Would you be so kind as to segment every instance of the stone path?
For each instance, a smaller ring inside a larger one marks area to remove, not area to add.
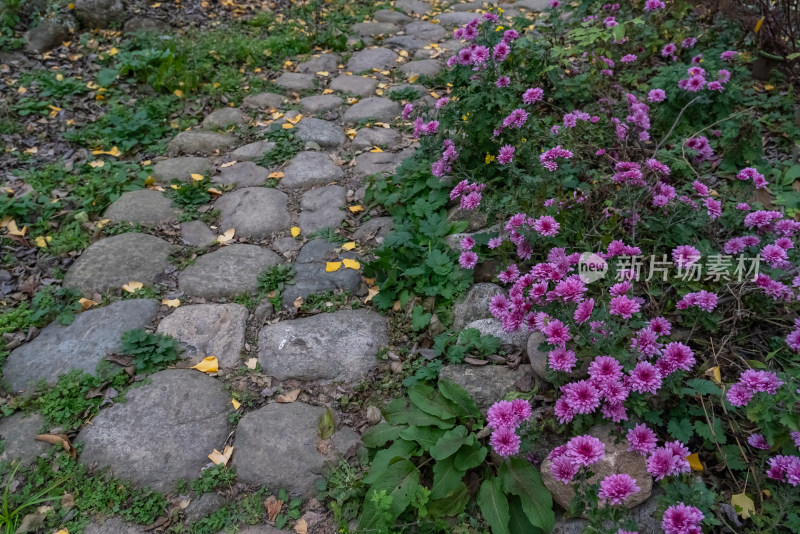
[[[311,498],[324,463],[340,454],[352,454],[359,443],[359,433],[348,426],[348,416],[336,413],[336,433],[323,443],[317,435],[317,422],[343,390],[365,379],[379,364],[375,354],[390,343],[386,319],[371,309],[343,310],[295,319],[296,303],[313,295],[344,290],[362,298],[368,291],[359,267],[326,272],[327,262],[362,259],[391,229],[391,219],[379,210],[363,211],[347,209],[362,204],[366,176],[391,172],[419,146],[401,126],[402,104],[386,97],[395,89],[410,88],[418,92],[417,104],[433,104],[436,100],[423,85],[412,85],[419,75],[435,75],[463,42],[450,40],[453,28],[467,23],[495,2],[430,3],[422,0],[399,0],[353,28],[351,43],[361,39],[368,45],[343,62],[343,54],[319,53],[276,74],[274,83],[283,93],[250,94],[239,108],[222,108],[208,115],[198,128],[179,133],[168,145],[168,157],[154,162],[155,187],[122,195],[104,214],[111,222],[134,223],[142,230],[103,238],[86,249],[67,271],[64,284],[99,302],[103,295],[120,295],[120,287],[132,281],[160,288],[169,299],[181,299],[177,310],[150,299],[125,300],[80,314],[71,326],[49,325],[36,338],[13,351],[4,367],[4,379],[16,393],[28,391],[41,379],[53,384],[59,375],[76,368],[93,374],[99,361],[119,350],[120,333],[142,326],[175,337],[184,350],[185,368],[212,354],[219,359],[220,375],[212,376],[188,369],[170,369],[151,375],[148,383],[128,392],[126,401],[103,409],[76,437],[83,447],[79,460],[89,465],[108,466],[116,476],[162,491],[171,492],[178,480],[196,480],[213,450],[234,446],[233,463],[241,481]],[[450,366],[442,374],[470,389],[484,407],[510,390],[529,372],[501,367]],[[177,222],[179,213],[163,193],[174,180],[191,184],[196,174],[209,178],[219,194],[201,212],[218,211],[218,223]],[[44,423],[39,415],[0,420],[0,435],[8,440],[2,459],[16,456],[31,462],[46,446],[31,440]],[[488,300],[503,289],[492,284],[477,284],[456,308],[456,325],[500,335],[499,324],[487,314]],[[258,277],[266,268],[291,263],[296,271],[295,284],[285,287],[279,311],[264,299],[253,311],[231,301],[243,295],[254,297],[259,293]],[[245,412],[236,426],[230,394],[221,378],[235,379],[255,358],[261,367],[252,376],[263,388],[256,408]],[[272,122],[289,126],[304,149],[283,165],[263,166],[264,156],[277,147],[266,128]],[[547,0],[526,0],[501,5],[507,18],[546,8]],[[88,526],[85,533],[144,532],[115,518]],[[357,244],[353,251],[311,235],[328,229]],[[504,343],[523,352],[528,346],[526,337],[503,335]],[[275,403],[274,395],[296,389],[303,391],[293,403]],[[279,532],[268,525],[247,527],[239,532]],[[256,139],[242,137],[243,125],[258,133]],[[233,228],[235,236],[221,244],[216,239]],[[181,268],[169,258],[190,257]],[[478,230],[485,221],[471,221],[469,231]],[[275,187],[266,187],[272,176],[282,176]]]

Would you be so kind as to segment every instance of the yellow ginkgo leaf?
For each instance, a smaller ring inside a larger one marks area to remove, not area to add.
[[[284,177],[284,172],[282,171],[273,171],[275,172],[271,172],[268,176],[268,178],[275,179],[280,179]]]
[[[377,146],[374,146],[373,149],[370,150],[371,153],[382,153],[383,151],[382,149]]]
[[[768,91],[770,91],[774,90],[774,86],[770,84],[764,84],[764,89]]]
[[[327,262],[326,265],[326,272],[333,272],[339,270],[342,266],[342,262]]]
[[[110,223],[110,219],[105,219],[98,221],[95,223],[95,227],[99,229],[101,229]]]
[[[191,369],[196,369],[202,372],[207,373],[216,373],[218,370],[218,360],[216,356],[207,356],[200,362],[195,366]]]
[[[79,299],[79,301],[82,307],[82,311],[85,311],[97,305],[98,303],[90,299],[84,298]]]
[[[368,288],[368,295],[365,299],[364,302],[370,302],[373,298],[375,296],[379,293],[379,287],[377,286],[373,286]]]
[[[177,89],[173,91],[173,93],[176,97],[180,98],[183,96],[183,92],[181,90]]]
[[[360,268],[360,264],[358,261],[351,259],[343,259],[342,262],[345,268],[347,268],[357,270]]]
[[[408,77],[409,84],[410,83],[414,83],[419,79],[419,75],[417,74],[413,74]]]
[[[332,94],[334,91],[330,89],[326,89],[323,91],[323,95],[325,95]]]
[[[363,207],[360,205],[356,205],[354,206],[350,206],[349,209],[352,213],[356,213],[362,211],[363,211]]]
[[[276,120],[283,117],[285,115],[282,113],[277,111],[272,113],[272,119],[275,120]]]
[[[226,168],[231,166],[237,163],[237,161],[235,160],[233,160],[220,165],[220,168]]]
[[[37,247],[43,248],[47,247],[47,244],[51,242],[53,237],[49,236],[39,236],[35,238],[35,242]]]
[[[122,286],[122,289],[127,292],[132,293],[143,288],[144,284],[140,282],[136,281],[132,281]]]
[[[299,114],[294,117],[285,119],[288,121],[286,122],[288,122],[294,125],[295,125],[303,118],[303,114]]]
[[[329,74],[329,72],[327,71],[319,71],[315,73],[320,76],[328,76]]]
[[[374,126],[385,128],[390,128],[390,125],[386,123],[382,122],[376,122],[375,121]]]
[[[231,402],[234,408],[234,410],[238,410],[240,408],[241,404],[241,403],[234,398],[233,398]]]
[[[103,154],[110,155],[116,157],[120,156],[124,153],[123,152],[119,150],[117,146],[113,146],[111,150],[108,151],[96,150],[91,153],[94,155],[99,155]]]
[[[356,243],[354,242],[346,242],[348,243],[344,243],[341,248],[346,251],[349,251],[355,248],[356,247]]]
[[[176,308],[180,306],[181,304],[180,300],[178,299],[162,299],[162,304],[172,308]]]
[[[119,51],[116,47],[112,47],[108,52],[108,55],[111,56],[116,55]]]
[[[208,192],[214,194],[218,195],[222,195],[223,193],[223,192],[218,190],[218,189],[212,187],[207,189]]]
[[[408,57],[408,51],[404,50],[401,50],[397,53],[402,57]]]
[[[432,91],[431,93],[430,91],[430,95],[435,98],[440,98],[440,95],[437,93]]]
[[[93,161],[88,163],[89,166],[95,168],[102,168],[104,165],[104,161],[100,160],[95,160]]]
[[[300,235],[301,231],[301,230],[299,227],[295,226],[290,229],[291,236],[296,238],[297,237]]]
[[[69,534],[68,530],[64,529],[62,529],[58,531],[53,534]]]
[[[702,463],[700,462],[698,453],[693,453],[686,457],[686,458],[692,470],[700,472],[704,470]]]
[[[756,511],[753,500],[744,493],[731,495],[731,504],[735,507],[742,518],[747,519]]]
[[[350,128],[345,131],[345,132],[348,137],[352,140],[357,134],[357,130],[352,128]]]
[[[234,237],[235,233],[235,229],[229,229],[221,235],[217,237],[216,241],[219,243],[223,243],[223,244],[229,241]]]
[[[721,384],[721,372],[719,366],[714,366],[716,367],[709,368],[704,374],[708,376],[712,377],[713,381],[718,384]]]
[[[221,465],[226,466],[232,455],[233,451],[233,446],[226,446],[223,452],[221,454],[218,450],[214,449],[212,453],[207,456],[211,461],[217,465]]]
[[[285,129],[292,129],[294,127],[293,125],[288,123],[284,123],[283,125],[282,123],[282,128]]]
[[[193,172],[190,176],[192,180],[197,181],[202,181],[204,178],[204,176],[200,174],[194,173]]]

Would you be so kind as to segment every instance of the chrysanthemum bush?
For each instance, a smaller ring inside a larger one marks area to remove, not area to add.
[[[732,45],[738,35],[723,22],[701,28],[686,5],[650,0],[621,5],[584,2],[573,8],[555,2],[541,25],[507,29],[489,12],[455,32],[465,46],[448,60],[450,93],[427,110],[406,106],[404,113],[430,157],[430,173],[449,189],[450,202],[465,211],[482,210],[496,228],[462,239],[458,266],[467,272],[483,261],[497,265],[497,279],[509,291],[492,299],[490,310],[508,332],[523,329],[540,335],[552,397],[552,416],[564,434],[564,444],[548,454],[553,477],[577,489],[572,511],[585,511],[598,531],[619,520],[621,505],[641,487],[624,472],[589,485],[592,465],[604,458],[604,444],[587,432],[595,424],[611,424],[618,439],[645,458],[648,473],[665,488],[660,509],[666,534],[682,534],[717,531],[800,531],[800,428],[798,424],[800,341],[798,254],[795,249],[800,224],[795,220],[791,196],[783,193],[791,158],[783,135],[797,135],[797,128],[770,115],[786,104],[785,99],[753,106],[748,54]],[[497,455],[527,458],[523,406],[503,401],[489,409],[490,443]],[[762,149],[762,136],[769,137],[772,153],[768,161]]]

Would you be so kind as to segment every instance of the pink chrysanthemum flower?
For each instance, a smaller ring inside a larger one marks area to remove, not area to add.
[[[413,109],[413,104],[409,103],[405,105],[403,110],[402,115],[403,120],[408,120]]]
[[[576,364],[577,360],[575,353],[572,351],[562,347],[558,347],[549,352],[548,357],[548,364],[552,370],[570,373]]]
[[[561,387],[564,397],[576,414],[588,414],[593,412],[600,406],[600,392],[591,382],[584,380],[567,384]]]
[[[629,474],[623,473],[619,474],[613,474],[606,477],[601,481],[598,496],[601,500],[607,501],[612,505],[618,505],[622,503],[631,496],[642,489],[636,485],[636,480],[632,478]]]
[[[672,252],[673,263],[680,268],[685,268],[693,265],[699,261],[701,257],[700,251],[694,247],[687,245],[682,245],[675,248]]]
[[[494,429],[498,429],[507,427],[516,428],[519,423],[514,405],[509,401],[499,401],[491,406],[487,412],[487,424]]]
[[[496,454],[505,457],[511,456],[519,452],[521,442],[520,437],[516,434],[512,428],[504,427],[495,430],[491,436],[489,442]]]
[[[473,269],[477,263],[478,259],[478,255],[472,251],[463,251],[459,258],[459,264],[462,268],[469,269]]]
[[[766,438],[763,434],[753,434],[748,437],[747,441],[749,445],[755,448],[765,450],[769,450],[771,447]]]
[[[628,431],[626,437],[629,444],[628,451],[634,451],[645,455],[649,454],[656,448],[658,439],[655,433],[644,424],[639,424],[632,428]]]
[[[613,298],[610,302],[610,306],[609,313],[612,315],[617,315],[623,318],[628,319],[632,318],[633,314],[640,312],[640,303],[624,295],[620,295]]]
[[[662,383],[662,378],[658,369],[652,364],[643,360],[637,364],[630,372],[630,376],[627,381],[627,385],[634,391],[641,393],[647,393],[656,394],[661,387]]]
[[[753,397],[754,393],[741,383],[736,383],[729,388],[726,394],[726,397],[731,404],[737,407],[746,406]]]
[[[572,438],[566,445],[565,456],[572,460],[576,464],[582,466],[590,466],[602,460],[605,456],[605,447],[602,441],[595,437],[590,435],[580,435]]]
[[[551,462],[550,471],[555,479],[565,484],[569,484],[577,473],[579,468],[578,464],[574,462],[571,458],[565,455],[554,458]]]
[[[527,104],[531,104],[535,103],[539,101],[543,98],[544,91],[540,88],[537,87],[526,90],[522,97],[523,103]]]
[[[579,303],[574,313],[573,319],[576,323],[581,324],[585,323],[591,316],[594,306],[594,299],[591,298],[586,300]]]
[[[662,526],[665,534],[702,534],[702,529],[699,524],[704,519],[704,515],[698,508],[691,506],[687,506],[682,502],[668,508],[664,513],[662,522]]]
[[[498,154],[497,159],[498,164],[503,165],[507,164],[513,161],[515,147],[511,145],[503,145],[500,149]]]
[[[597,356],[590,364],[588,368],[588,373],[592,380],[600,382],[611,381],[616,381],[622,378],[622,365],[614,358],[610,356]]]
[[[561,321],[556,319],[552,319],[548,323],[542,330],[542,333],[548,338],[547,341],[549,344],[562,346],[571,339],[569,327]]]
[[[557,235],[561,225],[551,216],[543,216],[533,222],[533,228],[542,235],[550,237]]]

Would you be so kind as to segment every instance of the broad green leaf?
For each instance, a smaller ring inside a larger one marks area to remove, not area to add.
[[[510,458],[507,463],[502,465],[500,471],[504,488],[506,492],[520,497],[521,506],[528,520],[534,525],[546,531],[552,530],[555,520],[551,493],[543,484],[539,471],[529,462],[516,458]]]
[[[408,389],[408,395],[410,400],[413,404],[424,412],[442,419],[452,419],[456,417],[456,409],[451,402],[446,399],[443,395],[432,387],[422,384],[418,384]]]
[[[371,462],[369,470],[362,481],[366,484],[372,484],[384,477],[390,465],[399,460],[408,460],[418,448],[417,444],[409,441],[398,439],[389,448],[379,451]]]
[[[431,498],[435,500],[439,499],[443,499],[457,491],[465,473],[455,468],[454,463],[454,458],[451,457],[444,460],[436,462],[432,470],[434,477],[433,483],[431,489]]]
[[[432,446],[445,434],[445,430],[431,427],[425,427],[411,426],[401,432],[399,436],[404,439],[409,441],[413,441],[419,444],[425,451],[429,451]]]
[[[326,412],[322,416],[319,421],[317,427],[317,431],[318,435],[321,440],[326,440],[330,438],[333,434],[335,430],[335,420],[333,415],[329,408],[326,405]]]
[[[469,433],[466,427],[460,425],[445,433],[430,450],[431,456],[436,460],[442,460],[454,454],[464,445],[471,445],[474,441],[474,435]]]
[[[421,330],[429,325],[432,317],[432,313],[425,313],[423,308],[419,305],[415,305],[412,312],[412,329],[415,331]]]
[[[484,480],[478,493],[477,500],[481,513],[484,519],[490,526],[493,534],[510,534],[509,527],[510,517],[508,500],[502,489],[502,481],[495,477]]]
[[[478,466],[484,461],[489,449],[476,442],[471,445],[460,449],[454,457],[454,464],[457,469],[464,471]]]
[[[463,512],[469,500],[469,493],[466,486],[463,482],[459,482],[456,490],[450,493],[446,498],[430,501],[427,505],[427,510],[430,516],[434,518],[443,517],[450,517],[455,516]]]
[[[466,390],[451,380],[444,378],[440,378],[438,382],[439,390],[442,395],[453,403],[458,417],[465,418],[476,418],[480,417],[480,411],[475,402]]]
[[[413,498],[419,483],[420,473],[413,463],[408,460],[401,460],[390,465],[383,476],[371,486],[367,493],[368,497],[374,492],[386,491],[387,496],[391,498],[391,504],[388,512],[394,521],[407,507]],[[366,530],[374,529],[380,525],[383,513],[378,513],[373,504],[367,499],[364,506],[364,510],[358,528]]]
[[[389,441],[395,440],[400,436],[402,431],[407,428],[405,425],[393,425],[383,422],[382,422],[364,432],[362,436],[362,440],[365,446],[369,448],[374,448],[383,446]]]
[[[415,406],[410,404],[407,398],[399,398],[389,403],[383,411],[384,417],[389,424],[397,425],[401,425],[405,424],[419,426],[435,426],[439,428],[446,429],[454,427],[454,421],[445,421],[440,418],[424,412]]]
[[[544,532],[530,523],[525,514],[522,507],[521,502],[519,497],[513,495],[508,498],[510,515],[509,530],[511,534],[539,534]]]

